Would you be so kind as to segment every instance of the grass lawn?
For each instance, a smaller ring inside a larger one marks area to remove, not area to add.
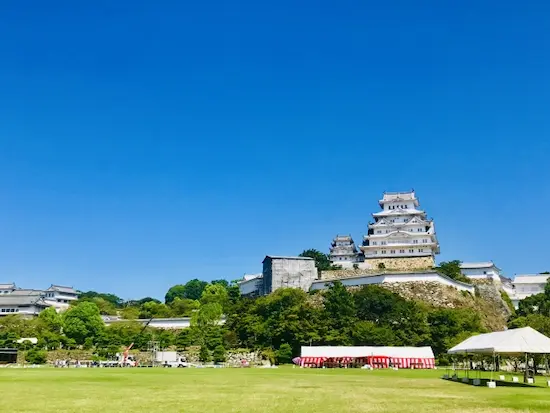
[[[500,387],[496,389],[481,388],[440,379],[442,371],[399,370],[370,371],[351,369],[207,369],[0,369],[0,412],[38,412],[42,413],[81,412],[183,412],[187,413],[268,412],[286,413],[291,412],[309,413],[372,412],[413,412],[417,413],[436,412],[450,413],[467,412],[550,412],[550,388]]]

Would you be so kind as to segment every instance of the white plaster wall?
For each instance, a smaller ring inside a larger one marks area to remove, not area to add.
[[[259,279],[254,279],[246,281],[240,282],[239,284],[239,288],[241,295],[247,295],[252,294],[259,290],[260,283],[262,282],[261,278]]]
[[[344,278],[339,280],[344,286],[356,286],[389,283],[420,282],[420,281],[437,282],[441,284],[453,287],[461,291],[467,291],[474,294],[475,290],[474,286],[458,282],[442,276],[437,273],[404,273],[400,274],[385,274],[374,276],[368,276],[368,275],[356,277]],[[314,290],[321,290],[327,288],[326,284],[331,282],[329,281],[317,281],[312,284],[311,289]]]
[[[499,274],[493,269],[488,268],[482,269],[484,268],[481,268],[477,269],[461,269],[461,273],[466,276],[473,279],[486,279],[484,278],[491,279],[500,280]]]

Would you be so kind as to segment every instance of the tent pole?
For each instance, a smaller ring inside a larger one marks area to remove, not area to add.
[[[493,373],[495,370],[496,362],[496,358],[494,350],[493,352],[493,368],[491,370],[491,381],[493,381]]]

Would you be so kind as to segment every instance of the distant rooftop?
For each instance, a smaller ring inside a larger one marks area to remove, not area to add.
[[[491,268],[496,265],[491,261],[487,261],[489,262],[464,262],[460,264],[460,268],[465,269],[489,268]]]
[[[514,278],[513,282],[514,284],[518,283],[523,284],[535,284],[544,283],[550,278],[550,274],[528,274],[526,275],[516,275]]]
[[[42,290],[26,289],[16,289],[10,294],[8,295],[15,296],[40,296],[44,293],[43,292]]]
[[[0,284],[0,290],[4,290],[15,289],[17,288],[15,284],[16,283],[3,283],[5,284]]]
[[[45,307],[49,307],[49,304],[45,303],[42,297],[38,295],[22,295],[6,294],[0,296],[0,306],[7,305],[37,305]]]
[[[73,287],[56,285],[52,284],[47,290],[48,291],[54,291],[63,292],[67,293],[76,294],[77,292]]]
[[[243,278],[243,281],[248,281],[250,280],[259,278],[263,276],[262,272],[257,274],[245,274]]]
[[[313,258],[308,257],[290,256],[278,256],[266,255],[266,258],[265,256],[264,261],[269,258],[270,259],[280,259],[299,260],[313,260]]]

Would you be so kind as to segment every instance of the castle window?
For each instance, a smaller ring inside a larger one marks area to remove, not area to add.
[[[377,245],[377,243],[378,242],[374,241],[373,240],[372,245]]]
[[[381,234],[381,230],[377,230],[377,234]]]
[[[382,254],[386,254],[386,250],[382,250]]]
[[[427,243],[427,239],[423,239],[422,241],[423,243]]]
[[[400,250],[400,253],[405,253],[405,250]]]
[[[395,254],[395,250],[391,250],[390,252],[391,254]]]
[[[412,253],[415,251],[412,249],[410,249],[409,252]]]
[[[413,242],[414,244],[418,244],[418,240],[413,240]]]
[[[422,249],[418,249],[418,252],[424,252],[424,250]]]

